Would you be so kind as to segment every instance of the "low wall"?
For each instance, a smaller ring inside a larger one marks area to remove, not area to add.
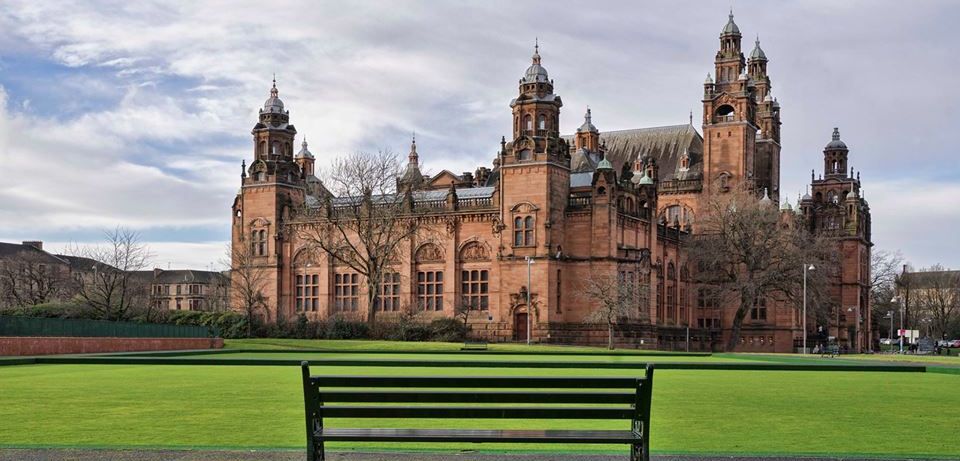
[[[223,340],[219,338],[154,338],[100,337],[0,337],[0,356],[20,356],[66,354],[97,353],[205,349],[219,349],[223,347]]]

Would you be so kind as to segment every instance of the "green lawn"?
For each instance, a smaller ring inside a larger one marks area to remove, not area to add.
[[[392,350],[413,351],[442,351],[459,352],[464,343],[426,342],[406,342],[375,340],[322,340],[267,338],[255,338],[251,339],[225,339],[225,349],[289,350],[312,349],[379,352]],[[534,344],[529,346],[524,344],[508,343],[492,343],[487,346],[490,351],[518,352],[551,352],[555,353],[574,352],[586,352],[610,354],[624,354],[628,355],[640,353],[644,355],[671,354],[670,352],[652,350],[618,349],[611,351],[606,348],[579,346],[545,345]]]
[[[953,456],[960,451],[955,422],[960,420],[960,375],[923,373],[722,371],[658,370],[654,395],[652,441],[653,451],[681,453],[747,453]],[[123,365],[27,365],[0,367],[0,446],[301,448],[304,444],[302,394],[298,367]],[[620,376],[638,373],[632,370],[434,368],[363,367],[313,368],[314,374],[421,375],[577,375]],[[447,427],[453,425],[478,428],[563,427],[619,428],[607,422],[553,422],[548,427],[541,421],[416,421],[416,427]],[[468,449],[625,451],[623,447],[506,445],[462,445]],[[333,420],[332,426],[346,427],[376,424],[382,427],[410,427],[410,421]],[[435,444],[400,446],[413,449],[457,448]],[[365,447],[396,449],[398,445],[371,445]]]

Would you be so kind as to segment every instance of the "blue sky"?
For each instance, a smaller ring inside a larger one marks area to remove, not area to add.
[[[229,207],[239,184],[240,161],[251,154],[250,132],[274,74],[292,119],[322,165],[334,156],[359,150],[388,149],[405,153],[413,130],[427,171],[468,171],[491,163],[501,135],[510,133],[509,102],[529,61],[534,36],[540,39],[543,62],[565,103],[560,122],[565,132],[573,132],[588,104],[600,131],[685,123],[690,110],[699,118],[703,80],[711,66],[730,2],[481,2],[268,2],[257,1],[157,2],[87,1],[37,2],[9,0],[0,5],[0,154],[4,178],[0,183],[0,241],[43,240],[51,247],[98,240],[102,229],[122,225],[139,230],[153,250],[157,267],[207,267],[221,259],[229,236]],[[748,53],[757,34],[768,57],[773,89],[783,108],[782,193],[794,202],[814,170],[822,168],[821,151],[835,125],[851,149],[851,165],[860,172],[872,212],[877,248],[900,251],[911,264],[960,267],[960,206],[960,177],[953,126],[960,117],[960,93],[957,89],[960,4],[948,1],[822,1],[734,1],[733,8]]]

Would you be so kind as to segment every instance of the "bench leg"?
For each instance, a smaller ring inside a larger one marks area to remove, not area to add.
[[[325,461],[324,446],[324,442],[320,439],[315,439],[311,438],[308,442],[307,453],[307,461]]]

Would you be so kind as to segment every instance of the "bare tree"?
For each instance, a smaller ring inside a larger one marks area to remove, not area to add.
[[[930,267],[921,269],[919,273],[914,274],[914,284],[911,288],[911,294],[918,316],[926,321],[930,322],[930,335],[940,339],[960,316],[960,271],[947,271],[940,265],[935,265]]]
[[[57,262],[56,258],[31,250],[24,250],[0,261],[0,303],[15,307],[21,307],[37,305],[61,299],[70,296],[75,286],[69,276],[68,266],[65,261]]]
[[[870,291],[873,327],[875,331],[888,331],[882,324],[888,317],[889,313],[898,311],[899,307],[891,301],[896,293],[896,281],[903,264],[903,257],[899,251],[893,252],[886,250],[872,250],[871,254],[870,279]]]
[[[269,315],[266,299],[264,292],[268,278],[268,273],[258,262],[252,247],[241,240],[237,246],[228,247],[226,259],[230,267],[231,296],[236,303],[235,307],[244,312],[247,318],[247,336],[252,336],[252,327],[254,320],[261,311]]]
[[[608,334],[608,349],[614,350],[614,329],[617,324],[625,323],[637,318],[647,309],[640,309],[641,300],[645,299],[645,291],[640,287],[646,284],[637,283],[636,278],[626,275],[628,271],[619,271],[618,273],[595,271],[583,281],[580,292],[583,300],[594,307],[584,319],[589,322],[606,324]]]
[[[229,309],[229,295],[230,277],[218,272],[211,276],[210,280],[207,286],[207,292],[203,299],[203,310],[213,312],[223,312]]]
[[[754,192],[744,189],[738,189],[727,192],[712,191],[703,198],[697,220],[700,233],[691,239],[689,255],[697,270],[696,282],[717,287],[722,302],[734,303],[737,307],[726,350],[733,350],[738,342],[744,319],[761,300],[781,300],[792,306],[799,306],[802,295],[803,268],[807,264],[815,264],[820,270],[807,272],[808,294],[813,306],[826,307],[826,288],[829,275],[836,273],[835,246],[829,241],[808,231],[799,215],[781,213],[776,205],[768,200],[759,200]]]
[[[333,260],[334,264],[344,266],[360,275],[366,281],[367,323],[375,323],[380,287],[385,275],[404,258],[401,251],[402,244],[422,232],[421,221],[414,206],[413,193],[409,188],[398,187],[402,171],[398,157],[389,151],[382,151],[375,154],[357,153],[335,159],[324,178],[324,183],[330,193],[324,196],[319,206],[300,210],[291,222],[293,231],[309,245],[319,248]]]
[[[152,256],[147,246],[141,242],[139,234],[126,228],[118,227],[105,233],[105,241],[101,244],[89,245],[69,248],[68,253],[81,265],[78,279],[78,296],[86,304],[101,318],[107,320],[125,320],[147,300],[147,287],[139,280],[136,272],[148,268]]]

